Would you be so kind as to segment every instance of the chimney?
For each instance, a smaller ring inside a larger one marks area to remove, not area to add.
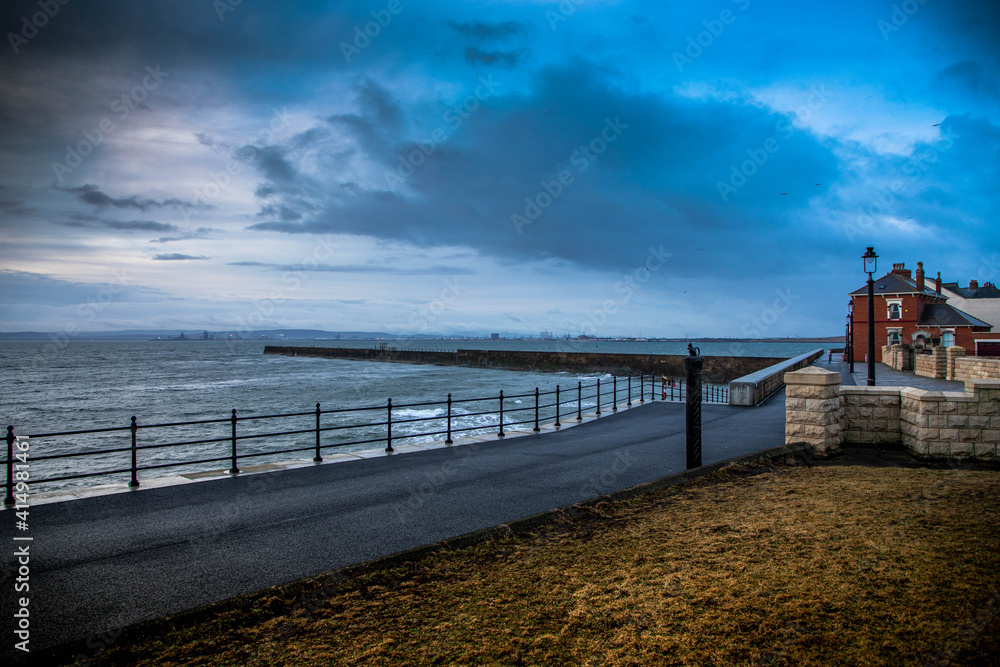
[[[978,281],[976,280],[970,280],[969,287],[970,290],[974,291],[978,290],[979,286]]]
[[[918,291],[923,292],[925,289],[925,275],[922,262],[918,262],[915,276],[916,280],[916,286]]]
[[[938,295],[942,295],[942,290],[941,275],[939,270],[935,279],[935,291]]]
[[[907,278],[911,278],[911,272],[905,268],[905,263],[894,263],[892,273]]]

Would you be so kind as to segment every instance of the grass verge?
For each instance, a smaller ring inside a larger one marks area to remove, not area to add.
[[[710,476],[626,502],[602,505],[542,528],[538,533],[440,554],[407,566],[314,585],[297,596],[262,596],[251,606],[221,613],[196,626],[111,649],[95,657],[94,665],[290,665],[433,664],[718,665],[998,664],[1000,648],[1000,473],[994,471],[790,466],[762,463],[729,467]]]

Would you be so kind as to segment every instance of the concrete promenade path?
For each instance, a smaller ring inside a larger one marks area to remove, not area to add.
[[[91,638],[99,646],[101,633],[112,633],[128,625],[463,534],[680,472],[685,468],[684,404],[654,401],[559,431],[389,456],[233,477],[32,506],[30,535],[30,647],[35,651],[72,640]],[[784,392],[754,409],[705,404],[703,412],[703,463],[707,464],[784,444]],[[4,624],[2,655],[13,655],[14,559],[15,513],[1,513],[5,573],[2,597]]]
[[[964,392],[964,382],[943,379],[922,377],[910,371],[898,371],[880,362],[875,367],[876,386],[892,386],[909,387],[933,391],[949,391]],[[832,357],[832,361],[828,363],[826,357],[821,358],[812,365],[822,368],[842,373],[842,384],[848,385],[867,386],[867,363],[858,361],[854,365],[854,374],[850,374],[850,365],[843,361],[843,355],[835,353]]]

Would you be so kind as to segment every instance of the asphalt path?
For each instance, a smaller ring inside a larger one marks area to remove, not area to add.
[[[15,593],[14,520],[13,511],[0,512],[5,559],[2,599],[5,629],[2,656],[13,653],[13,618],[16,597],[30,597],[30,647],[34,651],[69,641],[92,638],[95,647],[128,625],[485,528],[676,473],[685,469],[684,404],[653,402],[556,432],[453,447],[144,490],[31,507],[30,592]],[[761,407],[745,408],[706,404],[703,409],[703,463],[710,463],[784,444],[784,392]]]

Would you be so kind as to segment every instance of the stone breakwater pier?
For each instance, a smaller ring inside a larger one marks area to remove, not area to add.
[[[406,363],[418,363],[531,371],[562,371],[578,373],[607,373],[619,375],[640,374],[681,378],[685,376],[684,355],[629,354],[494,350],[427,351],[390,348],[363,348],[276,346],[265,346],[264,354],[284,355]],[[713,356],[705,358],[703,378],[706,383],[723,384],[782,362],[785,358],[757,357]]]

